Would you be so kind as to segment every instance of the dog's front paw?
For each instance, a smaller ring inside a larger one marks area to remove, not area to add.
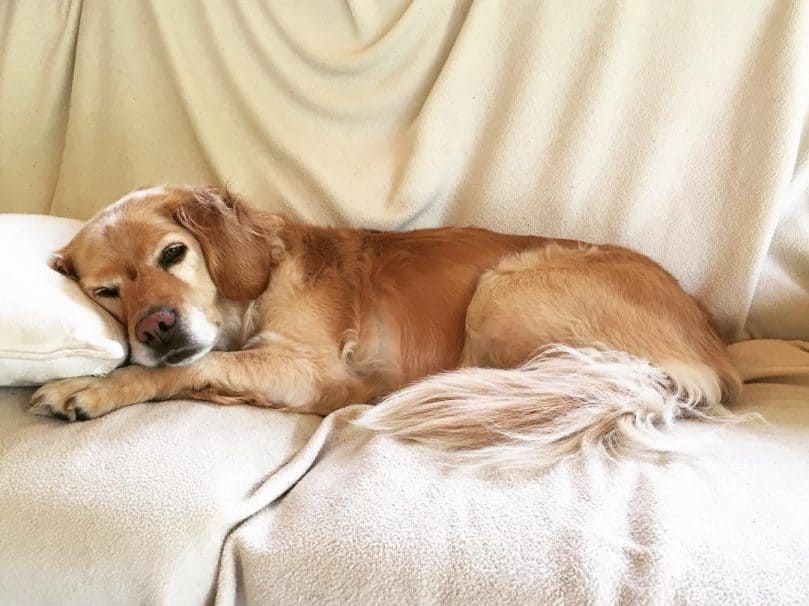
[[[94,396],[94,392],[98,391],[102,383],[103,379],[92,377],[78,377],[51,382],[39,388],[32,397],[28,410],[33,414],[56,417],[68,421],[85,421],[105,413],[98,405],[98,398]]]

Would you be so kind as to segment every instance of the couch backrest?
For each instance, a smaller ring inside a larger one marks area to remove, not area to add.
[[[256,205],[287,209],[308,220],[391,228],[453,223],[625,244],[659,260],[714,311],[727,335],[738,339],[748,334],[809,337],[807,166],[807,110],[809,106],[809,3],[721,0],[706,2],[433,1],[224,3],[192,11],[175,2],[54,3],[46,0],[13,4],[0,28],[4,44],[0,76],[0,210],[46,212],[83,218],[131,188],[162,182],[226,182]]]

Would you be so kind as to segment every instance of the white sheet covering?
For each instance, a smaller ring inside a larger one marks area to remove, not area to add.
[[[738,344],[733,350],[749,380],[739,410],[759,409],[770,423],[726,428],[699,458],[666,464],[569,462],[528,481],[482,480],[439,469],[427,454],[386,438],[368,439],[342,422],[364,407],[349,408],[328,418],[316,431],[317,418],[245,408],[183,403],[135,406],[91,422],[69,425],[24,414],[28,389],[0,389],[0,604],[198,604],[208,600],[221,604],[361,603],[489,604],[493,603],[700,604],[803,604],[809,588],[809,343],[761,341]]]
[[[809,2],[774,0],[688,0],[679,2],[435,0],[276,0],[272,2],[185,1],[95,2],[6,2],[0,18],[0,210],[50,208],[52,213],[83,218],[131,188],[154,183],[226,181],[258,205],[290,208],[305,219],[382,227],[401,227],[451,222],[625,244],[642,250],[669,268],[719,316],[726,335],[741,338],[752,305],[750,331],[759,336],[809,338],[808,242],[809,190]]]

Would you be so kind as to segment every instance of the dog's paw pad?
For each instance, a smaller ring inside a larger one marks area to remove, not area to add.
[[[78,406],[73,406],[73,410],[75,415],[75,421],[85,421],[89,420],[93,417],[88,413],[82,407]]]
[[[56,418],[65,421],[70,421],[70,417],[65,413],[58,410],[49,404],[40,401],[35,404],[33,402],[29,409],[30,413],[35,415]]]

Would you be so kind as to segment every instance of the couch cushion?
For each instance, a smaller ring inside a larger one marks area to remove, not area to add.
[[[809,595],[809,481],[809,343],[749,342],[732,347],[749,381],[736,411],[760,410],[770,425],[752,421],[719,429],[691,424],[686,433],[705,438],[698,455],[662,464],[626,459],[614,462],[589,459],[568,461],[525,481],[499,477],[486,480],[448,471],[435,464],[429,453],[382,437],[369,438],[330,417],[307,445],[318,461],[282,499],[241,525],[227,539],[218,587],[218,604],[356,603],[373,604],[419,603],[424,604],[799,604]],[[350,417],[358,411],[346,410],[336,414]],[[310,462],[295,458],[303,471]]]
[[[202,604],[208,599],[215,580],[222,543],[232,528],[266,503],[257,489],[270,478],[283,481],[284,475],[275,473],[304,443],[320,422],[320,418],[244,407],[224,407],[206,403],[176,402],[136,405],[92,421],[76,424],[30,415],[25,410],[32,389],[0,388],[0,604]]]

